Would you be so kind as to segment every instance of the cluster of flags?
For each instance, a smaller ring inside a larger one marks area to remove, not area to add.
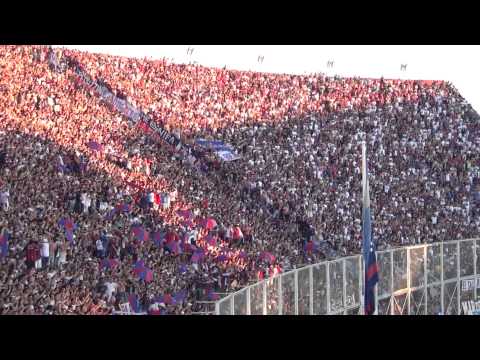
[[[0,256],[1,258],[5,258],[8,254],[8,243],[10,236],[7,232],[4,232],[4,234],[0,236]]]
[[[78,228],[77,224],[75,224],[71,218],[62,218],[58,223],[59,226],[64,229],[65,235],[66,237],[69,242],[73,242],[73,237],[74,231]]]
[[[147,267],[145,265],[144,261],[140,260],[135,263],[133,272],[139,277],[139,279],[144,281],[147,283],[151,282],[153,279],[153,271]]]

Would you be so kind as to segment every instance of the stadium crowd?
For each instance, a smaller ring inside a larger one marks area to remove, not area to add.
[[[147,130],[133,125],[92,92],[83,87],[70,67],[57,72],[48,64],[49,48],[34,46],[4,46],[0,48],[0,230],[9,248],[2,251],[0,271],[0,314],[109,314],[125,305],[153,314],[191,314],[202,309],[199,301],[214,301],[220,293],[230,292],[268,276],[323,259],[359,253],[361,240],[361,205],[360,142],[367,141],[374,233],[379,249],[408,244],[476,237],[478,225],[478,116],[450,84],[443,82],[326,77],[318,74],[300,76],[257,73],[87,53],[71,50],[53,50],[59,58],[76,60],[90,76],[106,85],[119,97],[150,114],[167,130],[177,135],[206,165],[206,171],[200,172],[172,148],[152,139]],[[233,145],[242,158],[226,163],[195,144],[197,138],[220,140]]]

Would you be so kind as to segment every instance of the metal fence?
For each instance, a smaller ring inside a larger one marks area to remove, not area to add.
[[[433,315],[442,314],[446,315],[462,313],[462,303],[477,299],[477,289],[480,285],[480,262],[476,261],[480,254],[480,239],[468,239],[463,240],[411,246],[376,252],[379,270],[379,282],[376,288],[376,301],[379,315]],[[215,304],[215,314],[220,315],[354,315],[363,313],[363,257],[358,255],[307,266],[264,280],[225,297]]]

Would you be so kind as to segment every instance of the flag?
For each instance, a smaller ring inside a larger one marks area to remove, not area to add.
[[[192,255],[191,260],[193,263],[197,263],[204,258],[205,255],[203,250],[201,249],[199,249]]]
[[[220,298],[219,294],[215,293],[212,289],[210,290],[208,290],[207,295],[208,300],[211,301],[216,301],[220,299]]]
[[[181,304],[186,298],[187,294],[186,290],[181,290],[173,295],[173,298],[176,303],[177,304]]]
[[[362,233],[363,243],[363,253],[365,268],[365,281],[364,304],[364,314],[369,315],[374,314],[375,310],[375,286],[379,280],[378,273],[378,268],[376,259],[375,246],[373,239],[371,225],[371,217],[369,191],[369,186],[367,170],[366,151],[366,144],[362,143],[362,175],[363,197],[362,219],[363,219]]]
[[[61,228],[62,226],[65,232],[65,235],[68,241],[73,241],[73,233],[77,228],[77,224],[76,224],[69,218],[62,218],[58,223]]]
[[[118,264],[118,261],[114,259],[103,259],[100,263],[100,270],[105,269],[103,268],[111,269],[115,268]]]
[[[89,148],[95,151],[103,151],[103,146],[97,142],[95,141],[91,141],[87,144]]]
[[[175,241],[170,241],[170,242],[166,244],[166,246],[171,252],[175,254],[179,254],[181,251],[180,246],[179,248],[179,243]]]
[[[319,249],[319,245],[315,242],[313,241],[309,241],[305,243],[304,247],[304,251],[307,252],[314,252],[318,250]]]
[[[183,218],[189,221],[192,216],[192,214],[190,210],[178,210],[177,213],[178,216]]]
[[[192,229],[195,225],[191,219],[188,219],[184,221],[180,224],[184,227],[190,229]]]
[[[165,240],[165,233],[159,232],[155,232],[153,233],[152,234],[152,238],[155,245],[160,248],[163,244]]]
[[[206,219],[205,219],[201,222],[202,226],[203,227],[207,229],[207,230],[211,230],[217,226],[217,222],[212,218],[208,218]]]
[[[135,294],[130,294],[128,297],[128,301],[130,305],[131,309],[134,313],[138,313],[142,310],[140,308],[140,303],[137,295]]]
[[[163,303],[167,304],[168,305],[172,305],[174,300],[170,294],[167,294],[163,296]]]
[[[263,252],[261,256],[261,259],[265,260],[269,263],[272,264],[275,260],[275,256],[272,254],[268,252]]]
[[[183,274],[187,272],[187,266],[185,264],[181,264],[179,267],[178,273],[179,272],[181,274]]]
[[[7,256],[8,254],[8,241],[10,237],[10,235],[6,232],[1,236],[0,237],[0,257],[3,258]]]
[[[216,237],[211,235],[212,234],[208,234],[206,238],[205,239],[208,245],[213,246],[215,246],[217,242]]]
[[[139,277],[139,278],[147,283],[153,281],[153,272],[152,270],[148,268],[144,268],[142,272],[140,272]]]
[[[133,226],[132,229],[132,231],[136,238],[140,241],[148,241],[149,239],[149,234],[143,227],[139,226]]]
[[[143,260],[138,260],[134,265],[134,273],[138,276],[140,276],[140,273],[144,271],[145,267],[145,264]]]
[[[133,209],[132,208],[131,204],[124,203],[120,203],[122,204],[117,205],[115,209],[120,212],[128,213],[129,212]]]

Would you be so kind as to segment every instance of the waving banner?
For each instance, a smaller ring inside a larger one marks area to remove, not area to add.
[[[196,139],[195,143],[199,146],[210,149],[216,153],[223,161],[232,161],[242,158],[237,154],[235,153],[234,149],[230,144],[226,144],[222,141],[216,140]]]

